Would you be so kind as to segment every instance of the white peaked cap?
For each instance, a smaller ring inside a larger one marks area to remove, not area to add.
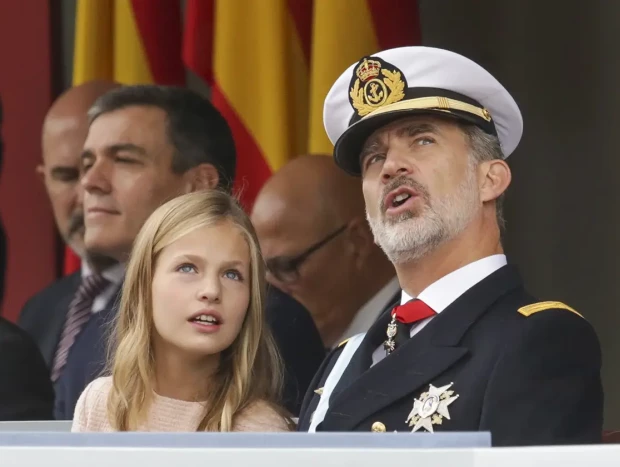
[[[505,159],[517,148],[523,132],[523,123],[520,111],[515,101],[505,88],[486,70],[471,60],[454,52],[430,47],[412,46],[387,50],[365,57],[351,66],[337,79],[325,99],[323,115],[325,129],[330,140],[335,145],[334,156],[336,163],[345,171],[354,175],[360,175],[359,155],[365,140],[377,129],[400,118],[414,114],[429,114],[441,115],[469,122],[498,137]]]

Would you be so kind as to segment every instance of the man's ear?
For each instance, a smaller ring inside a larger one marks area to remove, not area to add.
[[[353,256],[356,267],[360,268],[367,267],[367,263],[366,262],[374,247],[374,240],[367,223],[365,219],[359,218],[356,217],[349,221],[349,224],[347,228],[347,240],[346,247]]]
[[[189,191],[199,191],[216,188],[219,183],[219,174],[216,168],[211,164],[203,163],[189,170],[186,175],[189,185]]]
[[[44,180],[45,174],[45,169],[43,164],[40,164],[36,166],[35,171],[40,179],[43,180]]]
[[[494,200],[500,197],[507,189],[511,182],[511,170],[506,162],[500,159],[483,162],[479,167],[481,177],[480,190],[480,197],[482,202],[486,202]]]

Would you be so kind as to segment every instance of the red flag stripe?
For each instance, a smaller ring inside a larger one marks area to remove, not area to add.
[[[188,69],[204,80],[210,85],[213,85],[213,40],[215,5],[213,0],[188,0],[186,5],[185,26],[183,41],[183,60]]]
[[[240,194],[240,202],[249,211],[262,185],[256,181],[266,181],[271,175],[271,171],[256,142],[237,114],[216,85],[212,89],[212,101],[230,125],[236,148],[237,162],[234,186],[234,192]]]
[[[63,274],[67,275],[77,271],[81,266],[81,261],[80,257],[75,254],[67,245],[64,249]]]
[[[408,45],[417,45],[421,43],[421,36],[418,5],[416,0],[391,0],[389,3],[384,0],[367,0],[375,28],[378,45],[381,50]]]
[[[182,26],[180,6],[178,0],[132,0],[133,13],[154,81],[158,84],[175,85],[183,86],[185,82],[185,69],[181,57]]]
[[[288,0],[289,11],[293,20],[306,61],[309,65],[311,56],[311,45],[313,4],[313,0]]]

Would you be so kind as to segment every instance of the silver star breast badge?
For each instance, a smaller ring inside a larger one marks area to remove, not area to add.
[[[415,398],[413,408],[406,421],[412,429],[413,433],[423,428],[428,432],[433,433],[433,425],[441,425],[444,418],[450,419],[448,408],[459,396],[453,390],[449,390],[453,383],[439,388],[435,387],[431,384],[428,391],[421,394],[419,400]]]

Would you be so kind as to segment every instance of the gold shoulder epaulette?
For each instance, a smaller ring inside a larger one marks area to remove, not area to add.
[[[541,302],[532,304],[519,308],[518,311],[521,314],[527,317],[544,310],[553,309],[563,309],[571,312],[583,318],[581,314],[574,309],[567,305],[561,302],[549,301],[545,302]]]
[[[339,348],[345,345],[350,339],[349,337],[348,339],[346,339],[340,343],[338,344],[337,348]]]

